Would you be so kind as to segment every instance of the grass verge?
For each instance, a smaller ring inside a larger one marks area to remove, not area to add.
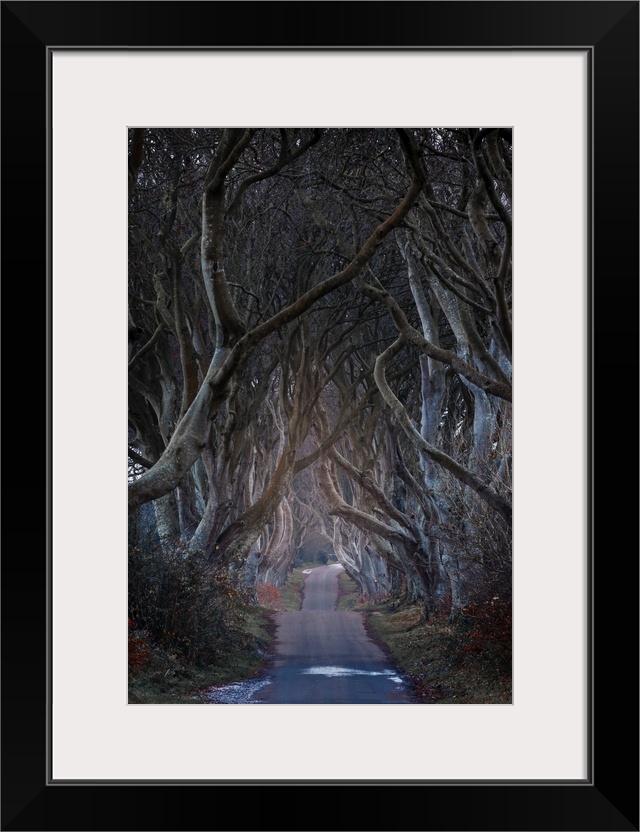
[[[339,575],[338,580],[338,598],[336,610],[340,611],[352,611],[356,606],[360,598],[359,588],[354,580],[350,577],[346,571],[342,571]]]
[[[507,704],[512,702],[511,677],[511,630],[510,607],[493,611],[493,618],[481,615],[473,608],[453,624],[444,617],[433,616],[429,622],[421,621],[421,608],[416,605],[394,610],[391,603],[365,608],[368,633],[385,646],[400,670],[410,682],[416,702],[426,704]]]
[[[202,667],[196,667],[180,660],[177,655],[157,646],[150,645],[144,638],[144,633],[133,633],[134,643],[143,659],[137,666],[131,664],[131,648],[129,670],[129,704],[193,704],[198,702],[194,698],[196,690],[254,678],[259,675],[269,659],[275,628],[273,612],[255,606],[246,608],[243,616],[243,630],[246,637],[225,655],[218,663]]]
[[[312,568],[310,565],[301,565],[300,567],[296,567],[288,576],[286,583],[280,589],[280,608],[284,611],[299,611],[302,606],[304,591],[304,581],[306,577],[303,571]]]

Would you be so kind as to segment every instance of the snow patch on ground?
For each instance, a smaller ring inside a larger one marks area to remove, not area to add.
[[[267,677],[266,679],[250,680],[219,687],[211,687],[201,692],[199,699],[204,698],[207,702],[222,704],[260,704],[253,699],[254,694],[262,688],[270,684],[271,680]]]
[[[383,676],[387,677],[396,684],[403,684],[403,680],[392,670],[374,671],[368,671],[345,667],[335,666],[314,666],[300,671],[305,675],[321,675],[329,677],[360,676]]]

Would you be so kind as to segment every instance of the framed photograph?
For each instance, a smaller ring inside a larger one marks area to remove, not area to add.
[[[637,551],[619,531],[638,513],[622,470],[638,430],[630,421],[627,391],[637,345],[638,273],[638,2],[2,2],[5,280],[14,294],[26,275],[38,287],[18,309],[39,300],[46,358],[46,525],[42,548],[17,537],[3,559],[3,830],[227,829],[638,830]],[[125,334],[127,315],[127,165],[130,128],[302,128],[301,141],[315,129],[394,128],[411,144],[421,128],[474,129],[502,127],[513,138],[514,406],[513,453],[513,699],[507,704],[293,705],[266,708],[131,704],[127,691],[127,523],[122,443],[127,401]],[[26,388],[24,357],[7,369],[17,391]],[[347,814],[334,799],[346,789],[355,810]],[[17,494],[33,494],[32,466]]]

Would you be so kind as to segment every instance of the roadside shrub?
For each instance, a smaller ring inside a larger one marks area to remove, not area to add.
[[[281,593],[276,585],[268,583],[259,584],[257,588],[257,597],[259,605],[268,609],[277,610],[281,610]]]
[[[498,596],[479,602],[474,602],[464,607],[458,623],[462,638],[461,653],[468,659],[491,663],[500,674],[510,673],[512,658],[512,605],[510,601],[503,601]]]
[[[130,617],[128,620],[128,663],[130,669],[137,669],[145,667],[148,663],[151,656],[151,648],[147,641],[146,634],[142,631],[137,630],[133,621]]]
[[[242,646],[247,637],[242,628],[243,614],[247,601],[245,594],[232,582],[226,569],[211,564],[203,553],[187,554],[179,549],[165,552],[161,549],[147,550],[134,546],[129,549],[128,575],[129,593],[129,617],[134,638],[130,642],[130,665],[143,666],[145,659],[145,639],[186,663],[196,666],[205,666],[218,663],[226,652]]]

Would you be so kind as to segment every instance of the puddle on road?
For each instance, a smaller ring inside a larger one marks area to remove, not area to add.
[[[254,694],[262,688],[270,684],[272,679],[268,679],[250,680],[219,687],[212,687],[201,691],[198,697],[199,701],[204,701],[221,704],[262,704],[253,699]]]
[[[404,684],[404,680],[398,676],[393,670],[373,671],[368,671],[345,667],[337,666],[315,666],[301,671],[305,675],[321,675],[329,677],[360,676],[383,676],[389,678],[390,681],[400,685]]]

